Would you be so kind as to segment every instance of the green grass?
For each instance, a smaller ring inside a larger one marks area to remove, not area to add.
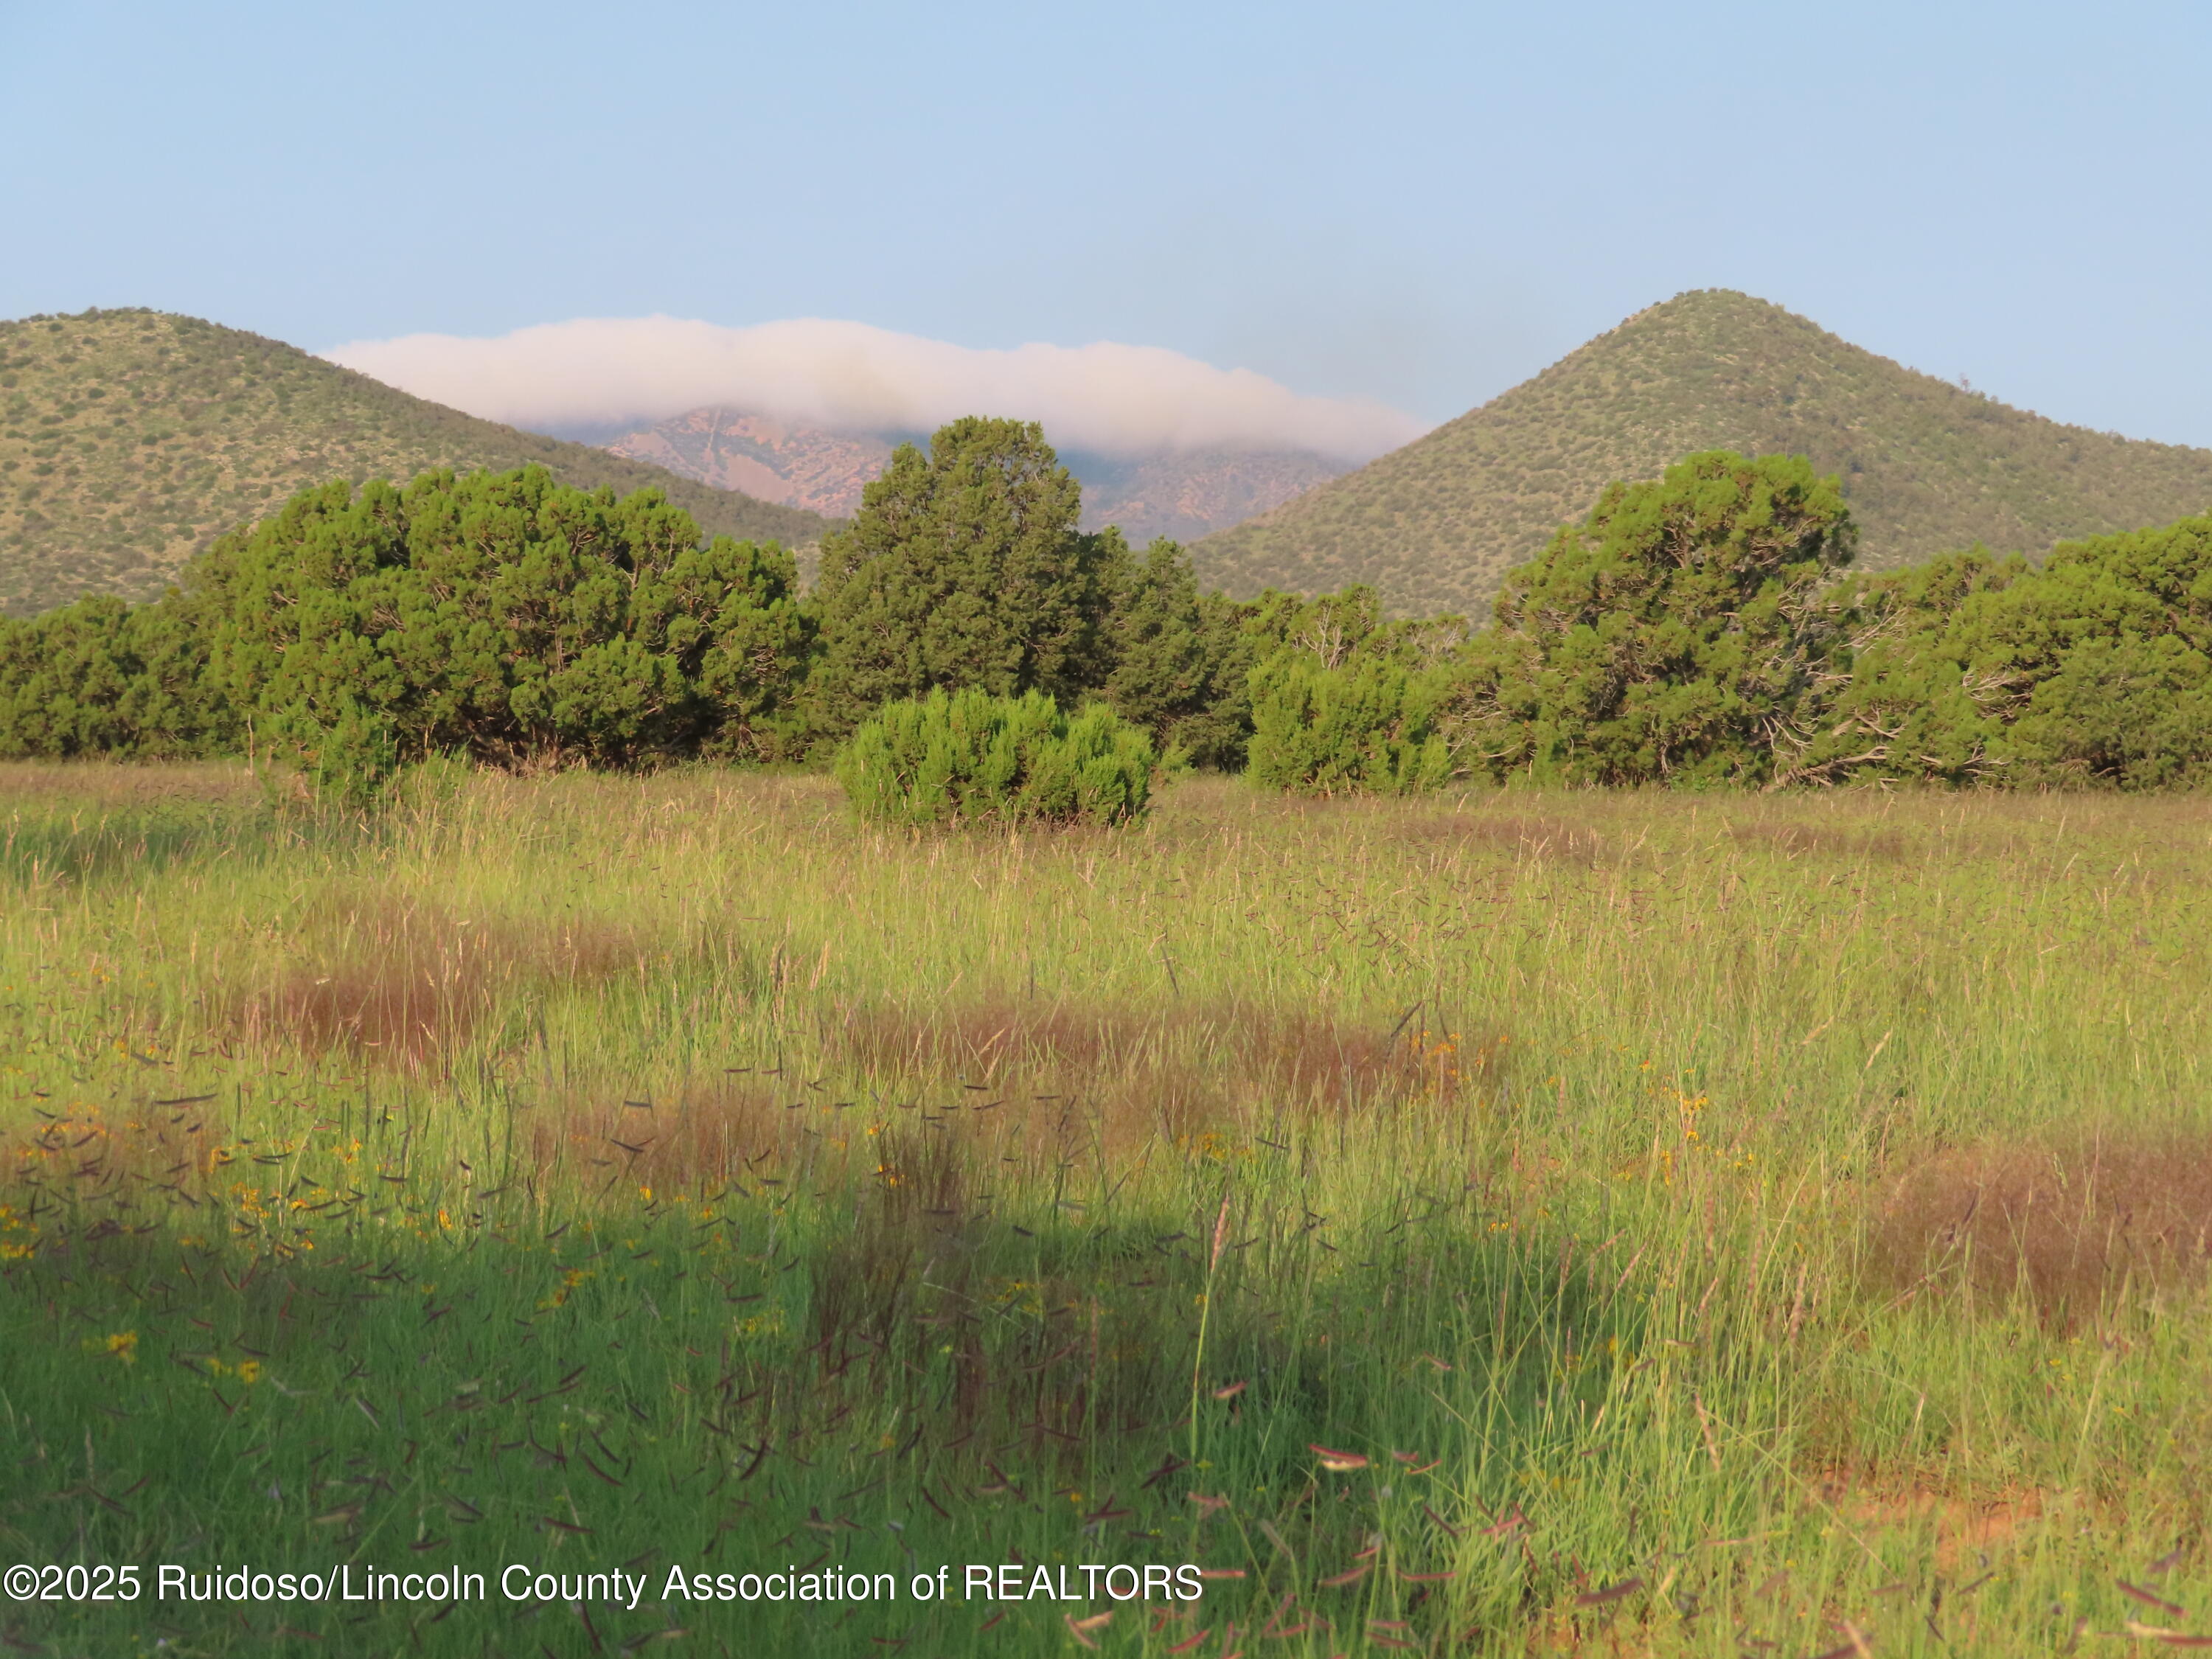
[[[92,592],[149,600],[177,578],[186,559],[220,534],[276,511],[295,492],[337,478],[406,480],[431,467],[511,469],[536,462],[577,487],[659,488],[709,533],[811,546],[829,526],[817,515],[706,485],[641,462],[485,421],[411,396],[279,342],[187,317],[143,310],[114,309],[0,323],[0,614],[31,615]]]
[[[2058,1654],[2129,1625],[2203,1630],[2209,1311],[2202,1289],[2208,819],[2188,799],[1486,795],[1414,804],[1292,803],[1206,780],[1176,785],[1141,829],[1047,836],[897,836],[857,828],[821,780],[718,775],[428,781],[374,824],[287,817],[233,771],[0,769],[0,1563],[138,1562],[149,1591],[132,1606],[0,1606],[0,1635],[29,1651],[216,1653],[779,1653],[1602,1654]],[[188,1605],[151,1600],[156,1565],[484,1573],[485,1604]],[[964,1565],[1197,1564],[1203,1600],[1124,1605],[960,1600]],[[897,1573],[896,1603],[687,1605],[659,1598],[672,1565]],[[639,1608],[512,1604],[498,1594],[508,1563],[558,1573],[642,1572]],[[944,1564],[955,1599],[917,1606],[905,1587]]]
[[[1885,569],[1982,544],[2039,557],[2058,541],[2166,522],[2212,506],[2212,451],[2147,441],[2059,423],[1866,351],[1771,303],[1728,290],[1699,290],[1646,309],[1499,397],[1363,468],[1199,543],[1193,552],[1201,579],[1243,597],[1267,585],[1311,592],[1361,580],[1376,585],[1395,614],[1486,614],[1506,570],[1535,556],[1559,524],[1580,520],[1611,481],[1651,478],[1689,453],[1711,448],[1808,455],[1822,472],[1840,475],[1862,534],[1861,567]]]

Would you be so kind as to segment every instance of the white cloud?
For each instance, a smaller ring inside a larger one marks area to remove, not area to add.
[[[649,421],[718,403],[802,424],[848,431],[922,431],[969,413],[1037,420],[1058,447],[1127,456],[1172,449],[1307,450],[1346,462],[1362,462],[1419,436],[1427,423],[1370,399],[1304,396],[1248,369],[1224,370],[1165,349],[1101,343],[1075,348],[1033,343],[1010,349],[975,349],[845,321],[796,319],[738,329],[659,316],[632,319],[584,319],[529,327],[492,339],[424,334],[338,346],[325,356],[405,391],[485,417],[527,428],[571,428]]]

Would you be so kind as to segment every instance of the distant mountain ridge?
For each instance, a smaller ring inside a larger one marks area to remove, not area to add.
[[[602,446],[614,454],[654,465],[719,489],[740,490],[761,499],[837,518],[848,517],[859,509],[865,484],[880,475],[891,453],[892,442],[875,436],[852,437],[790,425],[762,415],[702,407],[626,434]]]
[[[1841,477],[1862,531],[1861,564],[1881,568],[1973,544],[2039,554],[2060,539],[2168,521],[2212,506],[2212,453],[2065,426],[1876,356],[1765,301],[1705,289],[1643,311],[1500,397],[1354,472],[1308,453],[1204,452],[1125,458],[1062,452],[1085,488],[1085,526],[1118,523],[1138,546],[1161,534],[1191,542],[1200,579],[1242,595],[1271,586],[1311,591],[1372,581],[1395,612],[1483,611],[1505,569],[1533,556],[1556,525],[1579,518],[1612,479],[1652,477],[1680,455],[1707,447],[1801,453]],[[0,611],[23,615],[91,592],[150,597],[216,534],[271,510],[298,489],[337,477],[406,477],[431,466],[509,468],[536,461],[580,486],[659,487],[710,532],[779,540],[805,551],[853,509],[902,434],[829,434],[728,410],[696,410],[596,446],[519,431],[416,398],[280,343],[187,317],[132,309],[0,322]]]
[[[1534,556],[1556,526],[1581,518],[1608,481],[1654,477],[1680,455],[1709,447],[1807,453],[1822,471],[1839,474],[1861,532],[1860,566],[1883,568],[1983,542],[1997,550],[2040,554],[2058,540],[2164,522],[2212,507],[2212,451],[2136,441],[2050,421],[1863,350],[1776,305],[1732,291],[1702,289],[1640,312],[1516,387],[1370,465],[1196,544],[1192,553],[1201,579],[1243,596],[1270,585],[1312,592],[1366,580],[1401,614],[1456,611],[1482,618],[1505,570]]]
[[[429,467],[508,469],[538,462],[573,484],[629,491],[653,484],[708,532],[808,547],[830,526],[818,514],[727,491],[591,447],[503,427],[410,395],[280,342],[188,317],[146,310],[110,310],[0,322],[0,611],[27,615],[94,592],[137,599],[157,595],[193,553],[225,531],[273,510],[300,489],[339,478],[408,478]]]
[[[880,476],[896,442],[926,442],[927,434],[891,433],[843,434],[802,427],[758,413],[703,406],[605,441],[607,450],[720,488],[741,489],[763,499],[842,518],[858,510],[866,483]],[[1306,452],[1164,452],[1130,459],[1063,448],[1060,458],[1085,485],[1085,526],[1117,526],[1139,548],[1160,535],[1188,541],[1268,510],[1344,472],[1344,466]]]
[[[1268,511],[1344,474],[1345,465],[1307,452],[1167,452],[1127,460],[1078,453],[1065,459],[1085,486],[1085,526],[1119,525],[1133,544],[1141,548],[1159,536],[1187,543]]]

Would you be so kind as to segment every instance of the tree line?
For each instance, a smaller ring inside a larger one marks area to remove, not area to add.
[[[578,490],[538,468],[319,487],[211,545],[163,599],[137,606],[100,597],[0,626],[0,756],[161,758],[246,754],[297,765],[321,787],[362,794],[408,764],[441,754],[513,769],[647,766],[680,759],[838,763],[856,799],[916,788],[969,811],[1006,792],[1142,807],[1134,776],[1161,757],[1307,793],[1407,792],[1459,779],[1575,784],[1776,787],[1896,779],[2001,786],[2193,784],[2212,763],[2212,516],[2060,546],[2038,564],[1972,550],[1899,572],[1852,572],[1854,529],[1838,484],[1800,457],[1698,453],[1653,481],[1617,483],[1507,580],[1489,621],[1387,618],[1371,588],[1237,600],[1201,591],[1183,549],[1079,530],[1080,489],[1034,424],[970,417],[898,451],[849,526],[825,538],[814,591],[803,593],[793,556],[775,544],[712,538],[653,491]]]

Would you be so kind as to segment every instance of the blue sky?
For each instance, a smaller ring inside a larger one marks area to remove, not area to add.
[[[199,314],[315,348],[415,332],[483,335],[575,318],[666,314],[738,326],[797,317],[844,319],[972,347],[1123,341],[1261,372],[1301,392],[1368,397],[1436,421],[1482,401],[1634,310],[1689,287],[1738,287],[1777,301],[1872,349],[2058,418],[2212,447],[2211,5],[659,5],[0,4],[0,316],[135,303]]]

